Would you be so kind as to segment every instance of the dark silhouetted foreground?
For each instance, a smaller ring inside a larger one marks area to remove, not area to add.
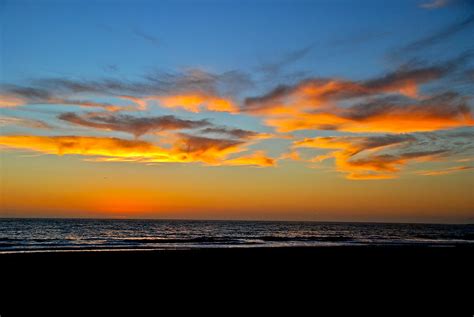
[[[317,310],[317,304],[325,304],[327,299],[338,302],[333,310],[352,310],[350,303],[356,302],[359,307],[372,307],[381,301],[398,309],[414,304],[422,308],[472,312],[473,304],[472,297],[474,248],[470,247],[331,247],[309,248],[246,248],[119,252],[73,252],[14,254],[0,255],[2,274],[6,277],[2,282],[2,306],[6,307],[13,303],[39,303],[38,308],[45,304],[66,301],[79,302],[86,305],[92,301],[106,302],[105,298],[112,298],[117,306],[139,301],[140,307],[155,303],[172,306],[177,310],[190,308],[191,303],[200,303],[194,308],[213,307],[222,302],[242,308],[249,303],[267,303],[272,309],[295,302],[294,310],[309,307]],[[173,306],[176,299],[183,304]],[[271,298],[271,302],[266,302],[265,298]]]

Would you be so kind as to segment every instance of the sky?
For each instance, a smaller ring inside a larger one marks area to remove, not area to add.
[[[0,0],[0,217],[56,217],[350,221],[472,223],[474,219],[474,4],[471,0],[330,1],[279,0],[234,1],[56,0]]]

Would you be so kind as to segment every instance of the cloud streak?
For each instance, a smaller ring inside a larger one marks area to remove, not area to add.
[[[61,105],[97,108],[101,108],[108,111],[133,110],[129,107],[123,107],[107,103],[96,102],[87,100],[74,99],[62,97],[54,94],[47,90],[39,88],[16,86],[18,85],[5,85],[0,88],[0,108],[10,108],[23,106],[27,105],[38,104]]]
[[[267,79],[273,80],[278,77],[282,75],[283,70],[287,67],[308,56],[312,49],[314,45],[308,45],[308,46],[295,50],[289,52],[274,62],[266,63],[257,68],[262,72]]]
[[[30,119],[14,117],[4,116],[0,116],[0,127],[5,126],[12,126],[10,125],[18,126],[22,126],[30,128],[39,129],[51,129],[51,126],[44,122],[39,120]]]
[[[160,106],[171,108],[181,108],[191,112],[211,111],[228,112],[236,112],[238,107],[232,99],[234,95],[238,94],[244,89],[254,85],[251,79],[246,73],[235,71],[229,71],[221,73],[212,73],[197,69],[190,69],[185,71],[172,73],[160,72],[150,72],[139,80],[131,81],[112,78],[106,78],[98,80],[79,80],[67,78],[42,78],[31,81],[30,86],[6,85],[0,85],[0,107],[12,107],[30,104],[57,104],[76,105],[88,107],[100,107],[110,111],[132,110],[109,104],[81,100],[78,96],[86,96],[90,98],[101,97],[125,99],[133,102],[139,110],[146,109],[150,101],[158,102]]]
[[[135,28],[132,30],[135,35],[156,46],[160,46],[161,45],[161,41],[156,37],[143,31],[143,30],[136,28]]]
[[[454,166],[456,167],[452,167],[444,169],[439,170],[421,171],[417,172],[418,175],[429,176],[437,176],[451,174],[457,172],[463,171],[470,170],[474,169],[474,166]]]
[[[276,162],[260,152],[233,157],[229,156],[243,151],[243,143],[233,140],[202,138],[181,134],[174,141],[172,148],[164,148],[145,141],[137,140],[128,140],[116,138],[77,136],[0,136],[0,145],[10,148],[34,151],[47,154],[60,155],[77,155],[86,156],[89,160],[104,161],[155,163],[202,163],[206,165],[227,166],[245,165],[250,166],[273,166]]]
[[[432,1],[420,4],[420,8],[427,9],[437,9],[445,7],[449,5],[454,1],[452,0],[432,0]]]
[[[470,9],[470,14],[466,17],[455,22],[435,32],[417,40],[410,43],[395,51],[391,56],[403,56],[407,54],[407,53],[423,51],[430,47],[434,46],[470,28],[474,27],[474,13]]]
[[[206,120],[184,120],[171,115],[151,117],[135,117],[130,115],[120,114],[94,114],[83,116],[73,113],[63,113],[57,117],[64,121],[78,125],[100,129],[125,132],[133,134],[137,138],[145,134],[152,132],[187,129],[194,129],[208,126],[211,124]]]
[[[244,139],[263,138],[268,136],[267,134],[263,134],[253,131],[246,130],[237,128],[217,127],[209,127],[199,131],[200,133],[207,134],[211,134],[229,137],[235,139]]]

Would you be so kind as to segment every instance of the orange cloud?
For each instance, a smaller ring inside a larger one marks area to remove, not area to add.
[[[441,150],[393,153],[385,150],[397,149],[414,141],[413,137],[406,135],[388,135],[384,136],[364,137],[321,137],[305,139],[294,143],[294,148],[301,148],[305,147],[336,150],[326,154],[316,157],[311,161],[315,162],[322,161],[331,158],[335,160],[336,169],[341,172],[346,173],[346,178],[351,179],[386,179],[395,178],[401,167],[405,165],[410,161],[423,161],[435,159],[446,152]]]
[[[452,92],[447,92],[429,97],[418,95],[419,85],[439,79],[454,69],[461,62],[454,60],[446,63],[428,67],[411,68],[406,66],[383,76],[364,81],[355,81],[336,79],[326,79],[316,78],[304,80],[292,86],[280,86],[263,95],[245,99],[242,109],[245,113],[264,116],[264,122],[280,132],[289,132],[299,130],[334,130],[357,133],[364,132],[395,133],[430,131],[470,126],[474,126],[474,117],[465,97]]]
[[[72,154],[90,156],[99,156],[132,159],[155,159],[159,161],[174,161],[175,159],[165,150],[155,146],[147,142],[134,140],[126,140],[115,138],[108,138],[77,136],[0,136],[0,144],[6,146],[19,149],[32,150],[48,154],[65,155]]]
[[[307,80],[293,87],[282,86],[277,88],[265,95],[258,97],[246,98],[242,111],[254,114],[265,115],[275,115],[296,114],[302,111],[319,109],[324,106],[330,103],[331,96],[340,92],[357,92],[361,94],[368,92],[366,88],[356,83],[338,80]]]
[[[226,112],[237,112],[238,108],[231,100],[220,97],[205,94],[201,93],[185,93],[187,94],[164,96],[156,96],[152,98],[158,100],[161,105],[168,108],[172,108],[179,107],[183,108],[188,111],[193,112],[200,112],[204,109],[211,111]]]
[[[172,147],[172,151],[180,154],[180,159],[186,161],[199,161],[214,165],[218,165],[226,158],[230,155],[236,153],[243,151],[244,142],[240,141],[224,139],[216,139],[190,135],[182,133],[175,136]]]
[[[261,96],[247,98],[244,103],[243,111],[256,114],[270,114],[292,112],[290,109],[307,110],[314,110],[319,108],[324,105],[333,104],[333,102],[355,98],[375,96],[383,94],[396,94],[412,98],[418,98],[418,86],[424,83],[440,78],[447,70],[443,67],[429,67],[420,69],[406,70],[398,70],[381,77],[366,81],[355,81],[336,79],[310,79],[304,80],[293,86],[279,86],[268,93]]]
[[[42,153],[60,155],[81,155],[91,157],[92,160],[155,163],[188,163],[199,162],[210,165],[245,165],[268,166],[273,165],[273,159],[265,158],[262,153],[257,153],[252,156],[244,156],[228,159],[229,155],[244,151],[243,142],[223,139],[212,139],[178,134],[171,148],[160,147],[146,141],[132,140],[127,140],[116,138],[77,136],[0,136],[0,145],[11,148],[38,151]]]
[[[276,160],[275,160],[271,158],[267,157],[264,151],[257,151],[252,154],[247,156],[243,156],[232,159],[225,161],[224,165],[237,166],[248,165],[252,166],[267,167],[273,166],[276,164]]]
[[[302,130],[318,129],[323,130],[337,130],[349,121],[334,114],[322,113],[299,113],[291,116],[283,116],[269,117],[264,119],[264,123],[269,126],[274,127],[279,132],[284,133]]]
[[[375,114],[362,119],[352,118],[343,114],[321,113],[300,113],[296,115],[285,117],[269,117],[264,120],[265,124],[276,128],[277,131],[283,133],[301,130],[333,130],[356,133],[368,132],[375,133],[397,133],[422,132],[463,127],[474,126],[474,118],[470,112],[463,113],[462,110],[444,115],[440,115],[432,110],[416,106],[408,107],[389,108],[385,113]]]
[[[430,131],[463,127],[474,126],[474,119],[471,109],[465,102],[463,98],[452,92],[418,100],[411,100],[388,98],[381,98],[348,107],[333,105],[326,106],[310,112],[298,111],[293,113],[269,115],[264,121],[267,125],[274,127],[280,132],[288,132],[307,129],[326,130],[334,130],[357,133],[364,132],[395,133],[400,133]]]
[[[168,108],[182,108],[188,111],[196,113],[202,112],[204,110],[222,112],[229,112],[233,113],[238,111],[238,107],[229,99],[224,98],[203,93],[186,92],[182,94],[170,95],[153,95],[141,97],[127,96],[122,96],[119,98],[129,100],[136,104],[139,110],[147,110],[149,101],[157,101],[160,106]]]

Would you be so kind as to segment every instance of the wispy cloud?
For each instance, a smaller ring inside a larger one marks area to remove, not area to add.
[[[225,136],[236,139],[245,139],[260,138],[269,137],[269,135],[247,130],[237,128],[217,127],[209,127],[199,131],[199,133],[215,135]]]
[[[474,26],[474,13],[471,9],[469,15],[450,24],[426,36],[409,43],[391,53],[390,56],[393,57],[405,57],[409,53],[415,52],[416,53],[422,52],[427,49],[440,43],[450,38],[459,33],[469,29]]]
[[[68,78],[41,78],[32,81],[30,85],[23,86],[8,84],[0,85],[0,107],[12,107],[33,104],[63,104],[98,107],[115,111],[120,110],[126,110],[110,104],[82,100],[83,96],[127,99],[135,103],[140,111],[145,109],[150,101],[160,102],[162,106],[172,108],[179,107],[196,113],[204,110],[234,112],[237,108],[232,97],[243,89],[252,85],[252,80],[244,73],[233,71],[218,73],[211,73],[196,69],[191,69],[183,72],[173,73],[151,72],[143,76],[143,80],[131,81],[108,78],[97,80],[79,80]]]
[[[133,28],[132,31],[134,35],[156,46],[160,46],[161,44],[161,42],[157,37],[150,34],[146,32],[141,29],[137,28]]]
[[[5,126],[12,126],[10,125],[18,126],[22,126],[30,128],[41,129],[51,129],[51,126],[44,122],[43,121],[31,119],[15,117],[5,116],[0,116],[0,127]]]
[[[429,176],[437,176],[449,174],[462,171],[470,170],[474,169],[474,166],[454,166],[456,167],[452,167],[444,169],[437,170],[421,171],[417,172],[418,175]]]
[[[274,80],[282,75],[282,72],[288,67],[309,55],[313,48],[313,44],[312,44],[305,47],[288,52],[282,56],[276,59],[275,61],[271,62],[264,63],[258,67],[258,70],[263,73],[266,79],[270,79]]]
[[[4,85],[0,87],[0,108],[9,108],[27,105],[36,104],[67,105],[97,108],[102,108],[109,111],[130,110],[129,108],[107,103],[97,102],[88,100],[74,99],[64,97],[53,93],[46,89],[33,87],[26,87],[14,85]]]
[[[452,0],[431,0],[431,1],[420,4],[420,8],[427,9],[437,9],[448,6],[450,4],[454,1]]]

